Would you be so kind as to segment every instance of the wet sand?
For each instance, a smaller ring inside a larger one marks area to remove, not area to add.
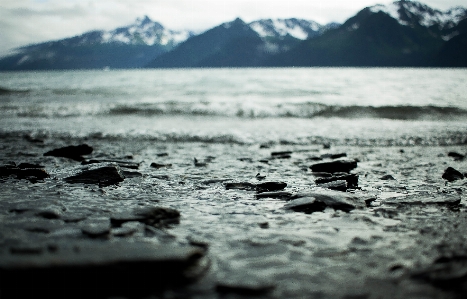
[[[0,165],[27,163],[42,166],[50,177],[43,179],[2,177],[0,184],[0,266],[2,298],[14,298],[18,295],[45,294],[53,297],[72,298],[77,294],[88,297],[169,298],[328,298],[463,298],[467,292],[466,179],[450,181],[441,178],[448,167],[467,173],[467,161],[448,156],[449,152],[466,153],[466,146],[432,147],[372,147],[274,144],[269,146],[257,144],[178,143],[90,138],[41,139],[24,136],[5,136],[0,145]],[[333,190],[332,195],[349,194],[356,200],[348,210],[331,205],[315,211],[287,208],[298,194],[308,194],[318,188],[316,180],[330,175],[312,172],[311,165],[341,159],[357,161],[357,167],[349,172],[358,176],[358,184],[345,192]],[[109,164],[123,173],[123,181],[106,185],[102,181],[91,184],[72,183],[64,179]],[[69,158],[43,155],[47,152],[64,146],[86,144],[93,148],[92,154],[82,156],[86,161],[95,160],[102,162],[86,165]],[[266,182],[287,183],[286,187],[268,196],[258,196],[258,185]],[[70,281],[63,288],[60,275],[68,275]],[[226,188],[227,183],[242,183],[235,188]],[[330,155],[343,153],[347,156],[335,159]],[[94,278],[85,277],[90,273],[102,273]],[[271,153],[289,152],[277,155]]]

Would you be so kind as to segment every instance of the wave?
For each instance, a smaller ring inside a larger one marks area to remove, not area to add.
[[[467,118],[467,110],[461,108],[455,107],[421,106],[382,106],[378,107],[370,106],[350,106],[328,105],[318,103],[286,104],[281,104],[274,106],[260,106],[250,107],[246,106],[228,107],[228,105],[217,105],[167,102],[155,105],[119,105],[108,110],[108,114],[113,115],[141,115],[145,116],[160,115],[171,115],[222,116],[248,118],[270,118],[279,117],[302,118],[314,118],[318,117],[327,118],[334,118],[332,117],[351,119],[369,118],[403,120],[447,120]]]
[[[417,120],[440,120],[444,121],[457,120],[463,120],[467,118],[467,110],[459,107],[446,107],[430,105],[426,106],[364,106],[354,105],[350,106],[332,105],[311,102],[301,103],[253,103],[248,101],[240,102],[218,102],[214,101],[194,102],[172,101],[159,102],[119,104],[101,103],[97,101],[90,103],[79,102],[75,103],[71,102],[58,104],[54,103],[18,103],[13,100],[0,104],[0,113],[7,116],[38,118],[54,118],[92,116],[139,116],[143,117],[162,116],[211,116],[245,118],[302,118],[306,119],[321,118],[368,119]]]

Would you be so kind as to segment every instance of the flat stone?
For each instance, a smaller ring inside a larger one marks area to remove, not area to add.
[[[355,174],[337,174],[337,173],[329,177],[324,177],[316,179],[315,182],[317,184],[325,184],[337,181],[345,181],[346,183],[346,188],[354,188],[352,189],[358,188],[358,184],[359,176]],[[319,186],[322,187],[324,186]]]
[[[80,144],[82,145],[72,146],[68,146],[60,148],[55,149],[48,152],[44,153],[44,156],[48,156],[63,157],[72,159],[78,161],[82,161],[85,159],[81,156],[90,154],[93,152],[93,148],[86,144]]]
[[[259,192],[268,192],[281,190],[287,187],[287,183],[283,182],[263,182],[265,183],[260,183],[256,185],[256,191]]]
[[[78,174],[77,175],[65,178],[64,180],[69,183],[97,184],[101,186],[107,186],[117,184],[125,179],[123,173],[120,168],[116,165],[109,165],[100,167],[88,170],[85,170]]]
[[[106,236],[110,233],[111,225],[110,219],[106,218],[102,218],[96,219],[88,218],[83,223],[81,228],[83,233],[91,237],[102,237]]]
[[[451,167],[448,167],[445,171],[442,176],[442,178],[450,182],[457,180],[459,180],[464,179],[464,175],[460,172],[457,170]]]
[[[278,191],[274,192],[265,192],[256,194],[256,198],[276,198],[287,199],[291,197],[292,195],[292,193],[283,191]]]
[[[394,197],[386,199],[381,203],[388,204],[401,204],[422,205],[428,204],[449,205],[458,205],[461,200],[461,196],[458,194],[434,193],[436,194],[428,193],[421,194],[413,194],[405,196]]]
[[[323,211],[326,207],[330,207],[336,210],[341,210],[347,212],[357,208],[364,208],[366,205],[364,200],[353,194],[325,189],[318,189],[302,194],[298,194],[294,196],[295,198],[287,203],[283,208],[308,213]]]
[[[319,187],[334,190],[339,191],[343,191],[343,192],[347,191],[348,188],[347,181],[343,180],[335,180],[337,181],[332,181],[327,183],[319,184]]]
[[[15,254],[8,252],[1,253],[0,260],[0,289],[2,293],[2,298],[33,298],[47,295],[47,298],[61,298],[65,297],[80,298],[87,298],[92,294],[92,298],[106,298],[112,296],[127,296],[140,298],[152,294],[156,291],[187,284],[202,276],[209,266],[209,262],[205,256],[205,251],[201,248],[192,246],[160,245],[154,243],[138,241],[127,242],[123,241],[69,241],[56,244],[56,250],[50,251],[35,249],[31,252]],[[18,281],[22,287],[18,287]]]
[[[315,164],[310,166],[310,169],[314,172],[327,172],[329,173],[344,172],[348,173],[349,172],[357,167],[357,162],[354,160],[335,160],[337,161],[326,162]]]

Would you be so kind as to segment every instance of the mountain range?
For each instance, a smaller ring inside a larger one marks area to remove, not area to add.
[[[94,31],[70,38],[31,45],[16,49],[15,53],[0,59],[0,70],[74,69],[127,68],[182,68],[205,67],[279,67],[302,66],[356,66],[467,67],[467,9],[458,7],[442,12],[419,2],[403,0],[386,5],[377,5],[365,8],[342,24],[333,23],[322,25],[310,20],[296,19],[265,19],[247,23],[239,18],[219,25],[200,34],[189,31],[170,30],[146,17],[138,19],[128,26],[109,31]]]

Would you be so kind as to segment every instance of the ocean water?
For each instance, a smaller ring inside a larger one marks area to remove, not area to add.
[[[279,144],[314,144],[325,143],[359,145],[461,145],[467,143],[467,69],[354,68],[278,68],[274,69],[197,69],[19,72],[0,72],[0,134],[23,134],[40,137],[63,137],[69,136],[132,140],[145,139],[164,142],[190,141],[248,144],[262,143]]]

